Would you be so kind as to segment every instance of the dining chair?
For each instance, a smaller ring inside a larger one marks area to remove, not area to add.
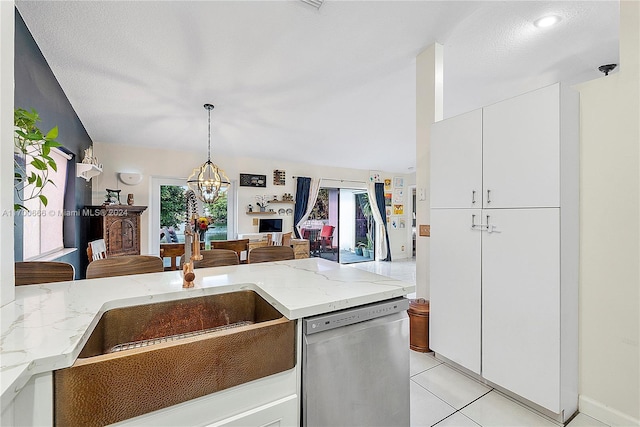
[[[324,225],[322,228],[318,238],[319,242],[319,248],[320,252],[326,252],[328,247],[331,252],[333,252],[332,240],[335,227],[332,225]]]
[[[86,275],[86,279],[131,275],[158,272],[164,271],[163,261],[160,257],[148,255],[128,255],[94,260],[87,266]]]
[[[18,262],[14,263],[15,281],[15,286],[34,284],[68,281],[74,280],[75,270],[73,265],[65,262],[35,261],[28,261],[24,262]]]
[[[218,266],[239,265],[239,256],[234,250],[224,249],[212,249],[210,250],[204,250],[199,253],[203,256],[203,260],[194,260],[193,268],[197,268],[216,267]],[[180,268],[182,269],[184,262],[184,253],[180,261]]]
[[[225,249],[232,250],[236,252],[241,263],[245,263],[247,262],[249,247],[249,239],[241,239],[237,240],[227,240],[219,241],[215,240],[211,241],[211,249]],[[243,251],[245,254],[245,260],[242,259],[242,255]]]
[[[294,260],[294,252],[292,248],[288,246],[266,246],[253,249],[249,252],[248,262],[249,264],[273,261],[290,260]]]
[[[292,232],[286,232],[288,233],[283,233],[281,239],[281,245],[284,246],[291,246],[291,244]]]
[[[90,263],[94,260],[106,258],[106,244],[104,239],[99,239],[89,242],[87,249],[87,254]]]

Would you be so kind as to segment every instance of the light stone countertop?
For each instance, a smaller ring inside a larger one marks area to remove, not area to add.
[[[243,290],[254,290],[289,319],[296,319],[407,295],[415,291],[415,285],[317,258],[202,269],[196,269],[195,288],[182,289],[182,274],[178,271],[37,285],[20,286],[16,288],[16,300],[0,308],[1,330],[0,352],[1,364],[0,373],[1,401],[2,411],[6,408],[33,375],[71,366],[103,313],[112,308]]]

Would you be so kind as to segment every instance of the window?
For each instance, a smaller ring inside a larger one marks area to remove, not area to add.
[[[38,198],[29,200],[24,203],[29,212],[23,211],[23,260],[35,259],[57,251],[63,249],[64,196],[66,187],[67,165],[71,156],[57,149],[52,149],[50,155],[56,161],[57,171],[49,170],[49,177],[55,185],[50,183],[45,186],[42,194],[48,199],[48,205],[44,207]],[[27,173],[31,172],[33,167],[27,164]]]

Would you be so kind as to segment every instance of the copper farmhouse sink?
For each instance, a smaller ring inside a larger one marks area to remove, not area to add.
[[[295,364],[295,325],[252,290],[113,309],[104,313],[92,333],[73,366],[54,372],[54,388],[55,424],[61,426],[81,425],[85,426],[110,424],[173,405],[293,368]]]

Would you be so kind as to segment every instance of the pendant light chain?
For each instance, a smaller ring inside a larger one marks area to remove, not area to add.
[[[211,108],[208,108],[207,106],[208,112],[208,161],[212,160],[211,159]]]

